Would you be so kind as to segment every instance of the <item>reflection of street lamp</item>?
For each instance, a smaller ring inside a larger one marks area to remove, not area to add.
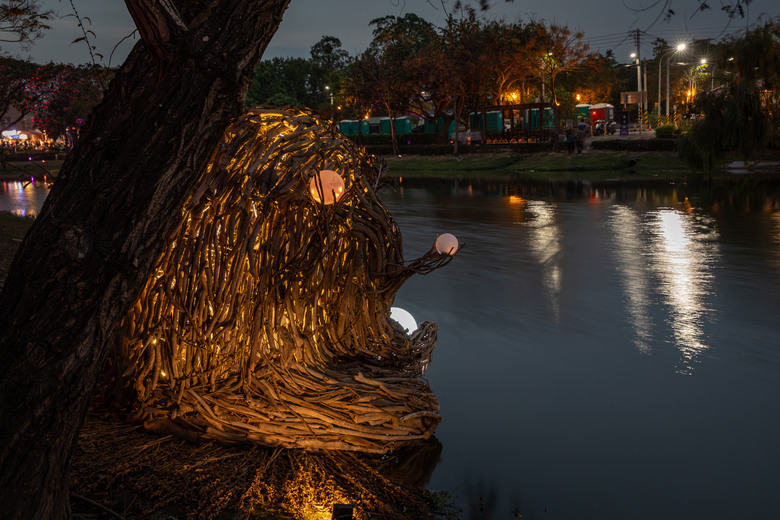
[[[683,51],[686,47],[685,43],[680,43],[675,49],[671,49],[660,57],[658,71],[658,99],[657,112],[658,118],[660,121],[661,105],[661,66],[664,58],[673,54]],[[666,93],[666,112],[667,120],[668,122],[669,110],[669,96],[670,92],[669,81],[669,62],[667,59],[667,70]]]

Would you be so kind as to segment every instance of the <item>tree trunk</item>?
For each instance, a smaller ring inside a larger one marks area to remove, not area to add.
[[[67,159],[43,209],[24,240],[10,268],[0,302],[0,514],[3,519],[64,518],[69,515],[67,483],[71,453],[90,402],[98,372],[102,368],[112,333],[148,278],[151,267],[171,236],[175,213],[181,210],[198,175],[204,170],[228,122],[240,113],[253,71],[290,0],[216,0],[194,3],[177,1],[183,15],[170,11],[171,3],[157,0],[126,0],[144,40],[135,47],[85,127],[79,143]]]
[[[397,135],[395,125],[395,111],[391,107],[389,103],[384,103],[387,110],[390,121],[391,139],[391,143],[394,156],[399,157],[401,156],[398,146]]]

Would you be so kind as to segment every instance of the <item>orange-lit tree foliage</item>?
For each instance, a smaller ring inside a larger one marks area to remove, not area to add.
[[[125,317],[108,373],[108,390],[129,397],[134,418],[143,420],[148,428],[176,432],[185,436],[295,448],[351,450],[381,454],[401,442],[428,439],[439,422],[438,403],[423,376],[436,341],[436,325],[425,322],[408,335],[388,314],[400,285],[413,273],[426,273],[449,262],[452,257],[432,249],[421,258],[405,264],[400,231],[377,196],[381,167],[328,123],[308,112],[253,109],[232,124],[180,216],[178,231],[164,251],[131,312]],[[347,186],[334,205],[323,205],[310,191],[310,183],[325,169],[337,171]]]

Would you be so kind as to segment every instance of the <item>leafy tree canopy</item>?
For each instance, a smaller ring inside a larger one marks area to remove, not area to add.
[[[0,42],[28,44],[39,38],[45,30],[51,28],[46,24],[53,17],[53,12],[42,7],[41,0],[0,0]]]
[[[102,68],[86,65],[77,66],[60,64],[49,64],[40,67],[26,82],[27,105],[26,110],[34,114],[36,127],[53,139],[64,134],[67,127],[80,125],[87,117],[92,108],[101,100],[103,93],[101,80]]]
[[[329,71],[335,71],[342,70],[347,64],[349,56],[348,52],[341,48],[341,42],[337,37],[325,35],[321,40],[313,45],[310,50],[311,62],[315,65]]]
[[[13,126],[26,114],[25,108],[27,103],[26,85],[27,79],[34,74],[37,66],[31,62],[0,56],[0,97],[0,120],[9,119],[5,125],[0,125],[0,131]],[[6,117],[12,107],[16,108],[20,113],[18,117],[12,120]]]

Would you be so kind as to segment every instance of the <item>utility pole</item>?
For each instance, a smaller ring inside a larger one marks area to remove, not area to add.
[[[640,31],[637,27],[635,36],[636,52],[637,78],[637,90],[638,100],[637,106],[639,130],[639,134],[641,139],[644,122],[644,114],[643,105],[644,97],[642,91],[641,62],[641,53],[640,48],[641,46]]]
[[[637,78],[638,91],[642,91],[642,84],[640,62],[641,64],[641,54],[640,47],[641,43],[640,38],[640,30],[636,29],[635,41],[636,49]]]

